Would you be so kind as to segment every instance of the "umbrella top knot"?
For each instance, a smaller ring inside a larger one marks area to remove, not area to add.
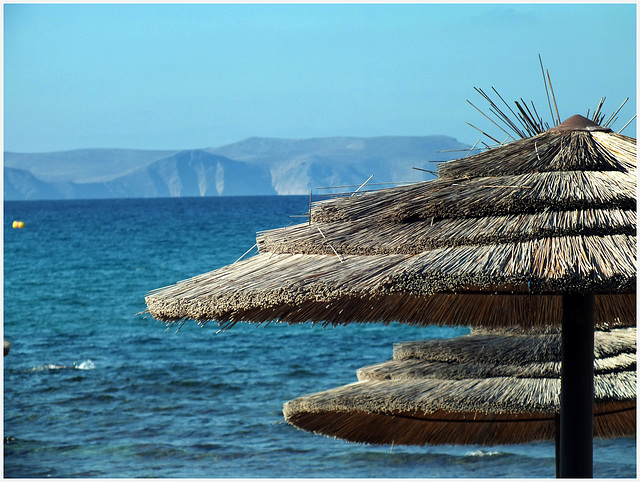
[[[570,117],[557,126],[548,129],[549,132],[568,131],[599,131],[610,132],[611,129],[604,127],[593,121],[580,115],[575,115]]]

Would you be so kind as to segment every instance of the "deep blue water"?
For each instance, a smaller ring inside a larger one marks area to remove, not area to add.
[[[385,447],[352,444],[303,432],[283,422],[282,404],[297,396],[353,382],[357,368],[391,358],[393,342],[456,336],[467,332],[463,329],[360,325],[324,329],[308,325],[239,325],[219,335],[213,323],[202,328],[189,322],[177,333],[151,318],[134,315],[145,309],[144,297],[147,291],[232,263],[255,243],[255,232],[302,221],[291,217],[308,211],[307,196],[271,197],[23,202],[4,202],[4,337],[12,342],[11,352],[4,360],[4,477],[164,477],[205,478],[338,477],[342,478],[487,477],[555,477],[554,446],[550,443],[493,447]],[[595,440],[593,473],[599,477],[636,477],[636,439]],[[24,220],[24,229],[12,229],[12,220]]]

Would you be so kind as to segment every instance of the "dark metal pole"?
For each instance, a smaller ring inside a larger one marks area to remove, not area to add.
[[[555,428],[555,460],[556,478],[560,478],[560,448],[559,450],[560,444],[560,414],[556,413],[554,418]]]
[[[562,352],[560,408],[559,478],[593,478],[593,411],[594,389],[593,375],[594,357],[594,312],[595,298],[593,293],[587,294],[571,294],[563,295]]]

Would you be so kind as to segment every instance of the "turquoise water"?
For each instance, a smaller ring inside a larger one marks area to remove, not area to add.
[[[381,477],[388,478],[441,477],[555,477],[554,444],[548,443],[493,447],[380,447],[348,443],[303,432],[283,422],[282,403],[298,396],[356,381],[357,368],[390,359],[394,342],[463,335],[466,329],[363,325],[329,328],[272,324],[265,327],[241,325],[219,335],[214,324],[201,328],[189,322],[177,333],[152,319],[134,315],[144,310],[145,292],[232,263],[254,244],[256,231],[301,222],[292,216],[308,211],[307,196],[273,197],[4,202],[4,337],[12,342],[11,354],[4,358],[4,477],[101,477],[260,478],[279,477]],[[636,477],[636,439],[595,440],[593,473],[599,477]],[[12,220],[24,220],[24,229],[12,229]]]

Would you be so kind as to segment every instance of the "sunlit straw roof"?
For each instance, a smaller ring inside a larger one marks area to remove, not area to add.
[[[636,305],[636,140],[617,133],[578,116],[542,133],[468,157],[441,164],[435,180],[318,202],[312,206],[309,223],[258,233],[259,255],[150,293],[145,299],[151,315],[170,324],[191,319],[203,323],[214,319],[226,328],[240,321],[263,322],[273,321],[339,324],[366,322],[486,326],[558,326],[561,318],[561,294],[595,292],[595,323],[599,326],[635,326]]]
[[[285,404],[284,414],[287,421],[301,429],[354,442],[418,445],[457,444],[498,445],[555,439],[556,432],[555,417],[559,411],[561,340],[560,334],[515,335],[511,334],[472,334],[460,338],[400,343],[395,346],[393,360],[362,368],[358,372],[358,382],[297,398]],[[596,437],[633,436],[636,430],[636,328],[625,328],[595,333],[594,380],[595,384],[594,431]]]

